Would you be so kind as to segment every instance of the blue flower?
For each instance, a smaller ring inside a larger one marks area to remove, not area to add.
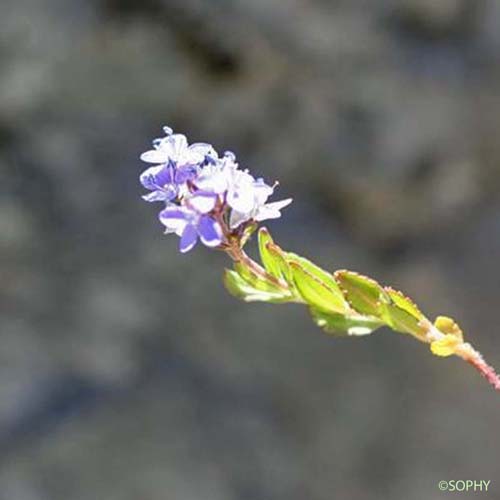
[[[147,151],[140,156],[142,160],[156,165],[148,168],[141,174],[140,179],[142,185],[151,192],[142,197],[149,202],[158,201],[170,202],[184,193],[187,182],[195,178],[203,165],[214,162],[218,155],[210,144],[196,143],[189,146],[186,137],[181,134],[172,134],[171,129],[166,129],[167,136],[153,141],[154,149]]]
[[[182,253],[186,253],[195,246],[199,238],[203,244],[209,247],[217,247],[223,242],[223,233],[220,225],[214,218],[209,215],[200,213],[193,209],[185,206],[171,206],[164,209],[159,215],[160,220],[166,228],[165,233],[174,233],[180,236],[180,243],[179,248]]]
[[[143,196],[143,199],[150,202],[157,201],[164,201],[169,202],[178,197],[186,186],[187,181],[194,179],[197,174],[197,170],[195,166],[184,166],[180,168],[176,167],[173,163],[169,163],[148,168],[141,174],[140,179],[141,183],[144,187],[152,192]]]
[[[148,163],[161,164],[172,163],[180,167],[189,165],[194,166],[201,164],[206,160],[206,157],[213,157],[217,156],[215,151],[211,145],[203,143],[195,143],[189,146],[187,139],[183,134],[172,134],[162,138],[153,141],[154,149],[147,151],[140,156],[141,160]]]
[[[166,136],[153,141],[154,149],[147,151],[141,155],[141,160],[153,164],[140,175],[141,184],[150,192],[142,197],[147,201],[160,201],[165,203],[165,207],[159,214],[160,221],[165,227],[165,233],[176,233],[180,238],[180,249],[183,253],[192,249],[199,239],[207,247],[217,247],[224,243],[229,244],[241,236],[245,224],[281,217],[281,209],[291,203],[291,199],[267,203],[268,198],[273,194],[275,186],[267,185],[262,178],[255,179],[247,170],[240,170],[234,154],[227,152],[221,158],[211,145],[203,143],[188,144],[186,137],[181,134],[173,134],[171,129],[165,128]]]

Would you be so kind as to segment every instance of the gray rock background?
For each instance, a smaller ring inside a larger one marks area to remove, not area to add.
[[[175,239],[163,237],[153,207],[140,200],[138,156],[165,125],[234,152],[254,171],[282,183],[278,194],[296,198],[283,219],[269,225],[280,244],[331,268],[350,267],[406,290],[430,315],[452,314],[491,363],[500,368],[498,311],[500,303],[500,3],[495,0],[336,0],[2,0],[0,7],[0,300],[0,500],[220,500],[441,499],[439,479],[492,479],[486,498],[499,498],[499,398],[474,371],[457,360],[432,357],[425,346],[387,331],[359,340],[334,340],[316,330],[303,309],[291,306],[245,305],[228,296],[220,281],[225,256],[199,248],[186,257],[177,253]]]

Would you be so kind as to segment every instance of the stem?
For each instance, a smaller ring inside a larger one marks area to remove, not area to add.
[[[220,212],[216,214],[216,219],[219,223],[222,229],[226,242],[222,248],[231,258],[234,262],[241,263],[251,270],[257,275],[279,287],[285,290],[289,291],[290,288],[286,282],[268,273],[265,269],[246,254],[242,247],[241,238],[234,235],[228,227],[224,219],[224,213]]]
[[[226,241],[219,248],[227,253],[235,263],[240,263],[255,274],[264,280],[290,293],[291,291],[290,287],[286,281],[270,274],[259,264],[246,254],[242,247],[242,232],[231,231],[225,221],[223,212],[219,211],[214,214],[222,229]],[[477,351],[468,343],[462,341],[461,334],[453,350],[453,353],[464,360],[475,368],[490,384],[495,390],[500,392],[500,375],[496,373],[494,368],[486,363],[480,352]],[[448,335],[439,330],[436,326],[426,319],[420,322],[422,329],[419,334],[413,334],[420,341],[428,344],[445,339]],[[295,295],[290,298],[289,302],[308,303],[299,296]],[[359,317],[364,317],[360,313]]]
[[[495,371],[495,369],[486,362],[480,352],[474,349],[470,343],[463,342],[455,349],[455,354],[474,367],[492,386],[495,390],[500,391],[500,376]],[[425,326],[428,328],[426,337],[420,340],[426,342],[430,342],[440,340],[446,336],[433,325],[429,322]]]
[[[283,289],[289,290],[289,286],[285,281],[270,274],[259,264],[249,257],[243,249],[239,246],[239,242],[236,242],[228,246],[225,250],[228,255],[236,262],[240,262],[241,263],[250,269],[257,275]]]
[[[464,343],[459,348],[456,353],[459,356],[474,367],[492,386],[495,390],[500,391],[500,376],[496,373],[494,368],[488,364],[486,362],[481,354],[477,351],[468,343]]]

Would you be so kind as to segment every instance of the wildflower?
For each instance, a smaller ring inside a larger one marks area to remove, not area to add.
[[[181,167],[189,165],[193,166],[198,165],[204,161],[207,156],[211,157],[217,155],[211,145],[203,143],[195,143],[189,146],[187,139],[183,134],[167,134],[165,138],[156,139],[153,143],[154,149],[147,151],[140,156],[141,160],[148,163],[159,164],[165,164],[170,163]],[[167,132],[171,132],[171,129],[166,129]]]
[[[164,209],[159,216],[160,220],[166,227],[166,233],[174,233],[180,236],[180,243],[179,248],[182,253],[186,253],[196,245],[199,236],[203,244],[209,247],[217,247],[222,243],[223,239],[222,229],[217,221],[210,216],[187,207],[180,207],[172,206]]]
[[[281,214],[280,210],[286,207],[292,202],[292,198],[270,203],[266,203],[268,198],[273,194],[275,188],[268,185],[261,179],[256,179],[250,183],[247,179],[244,186],[235,191],[231,200],[228,199],[228,203],[232,205],[233,209],[231,213],[230,222],[230,227],[235,228],[247,220],[252,219],[259,222],[269,219],[279,218]]]
[[[142,197],[147,201],[171,201],[182,193],[186,183],[196,177],[202,165],[213,160],[217,155],[212,146],[204,143],[196,143],[189,146],[186,137],[181,134],[173,134],[171,129],[165,127],[166,137],[153,141],[154,149],[147,151],[141,155],[141,160],[148,163],[153,163],[157,166],[150,167],[142,173],[140,179],[143,186],[152,192]]]
[[[186,252],[193,248],[199,238],[207,247],[218,247],[230,239],[242,234],[242,226],[263,220],[280,217],[280,210],[290,203],[291,199],[270,203],[266,202],[273,193],[275,186],[270,186],[261,179],[256,179],[246,170],[240,170],[234,154],[227,151],[221,158],[211,145],[203,143],[188,144],[186,137],[181,134],[174,134],[170,128],[164,128],[166,136],[153,141],[154,149],[147,151],[140,156],[142,160],[153,165],[146,169],[140,176],[141,185],[151,192],[142,197],[148,202],[159,201],[166,203],[159,216],[166,233],[175,233],[181,238],[180,245],[181,252]]]

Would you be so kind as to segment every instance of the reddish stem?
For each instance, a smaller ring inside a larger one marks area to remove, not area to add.
[[[495,372],[494,368],[487,364],[484,360],[481,355],[479,355],[473,358],[466,359],[467,362],[476,368],[483,377],[492,385],[495,390],[500,391],[500,376]]]

